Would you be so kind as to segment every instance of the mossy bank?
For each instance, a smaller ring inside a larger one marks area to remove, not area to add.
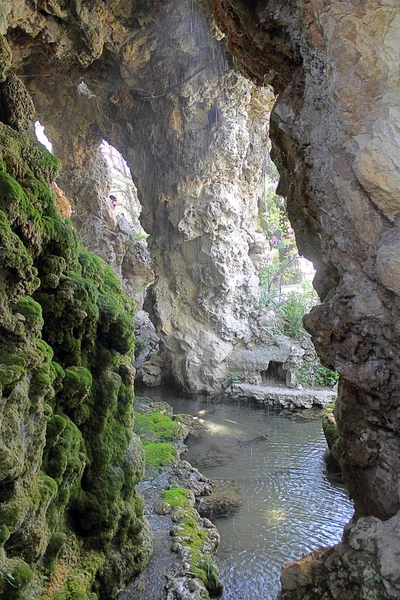
[[[10,73],[1,82],[0,145],[0,416],[2,439],[0,451],[0,596],[11,599],[38,598],[45,600],[88,600],[113,598],[126,580],[143,568],[151,552],[151,537],[143,515],[143,504],[134,487],[143,474],[144,454],[140,442],[133,432],[133,324],[134,304],[123,293],[116,277],[105,262],[81,248],[72,225],[57,211],[49,186],[59,167],[58,160],[34,140],[31,102],[20,81]]]

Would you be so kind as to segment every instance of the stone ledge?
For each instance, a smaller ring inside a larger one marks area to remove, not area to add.
[[[287,409],[292,410],[296,409],[325,408],[331,403],[336,400],[336,392],[324,389],[292,389],[284,387],[262,386],[244,383],[234,383],[224,392],[229,396],[256,400],[259,403],[279,409]]]

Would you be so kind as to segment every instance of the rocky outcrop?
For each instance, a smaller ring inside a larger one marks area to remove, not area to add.
[[[147,285],[153,280],[150,256],[145,242],[137,232],[137,225],[128,214],[117,214],[110,202],[109,197],[113,182],[113,171],[100,149],[94,150],[90,148],[86,152],[82,150],[77,156],[62,157],[66,162],[57,180],[58,184],[69,199],[73,209],[72,219],[76,227],[81,241],[84,246],[107,262],[118,276],[126,293],[133,299],[140,310],[143,305]]]
[[[85,149],[80,165],[103,137],[117,147],[129,162],[143,207],[143,222],[149,234],[156,275],[151,302],[169,367],[182,387],[208,391],[221,384],[227,372],[225,358],[252,343],[251,324],[257,289],[253,261],[260,258],[262,242],[255,230],[256,200],[254,191],[259,182],[266,129],[265,108],[270,105],[271,94],[261,87],[258,91],[234,72],[220,35],[212,25],[205,2],[124,3],[36,2],[17,0],[4,2],[0,14],[0,33],[6,33],[12,51],[1,41],[1,77],[9,77],[2,87],[1,120],[27,132],[34,108],[15,73],[6,74],[11,66],[22,78],[66,168]],[[314,261],[317,271],[315,284],[322,300],[305,321],[324,364],[341,373],[336,414],[343,450],[343,470],[359,516],[390,520],[400,509],[399,364],[398,166],[399,148],[395,141],[398,127],[399,6],[395,0],[342,1],[306,0],[251,2],[213,0],[214,13],[231,49],[260,84],[272,83],[279,95],[271,120],[273,155],[281,174],[280,192],[288,197],[288,208],[300,251]],[[24,259],[17,269],[25,269],[22,279],[32,283],[36,276]],[[53,266],[43,275],[53,284],[60,273]],[[10,97],[18,98],[11,113],[7,108]],[[259,126],[251,117],[257,112]]]
[[[103,598],[112,598],[128,578],[143,568],[152,552],[149,528],[143,516],[143,504],[134,487],[143,473],[144,458],[140,442],[132,432],[133,412],[133,302],[126,296],[111,269],[99,258],[82,248],[72,226],[57,210],[50,187],[59,167],[59,161],[34,140],[32,103],[21,81],[13,75],[6,74],[0,84],[2,103],[0,130],[0,418],[1,431],[0,464],[0,595],[5,598],[19,599],[57,593],[64,597],[88,598],[97,585]]]
[[[285,409],[291,411],[295,411],[299,409],[308,409],[315,408],[320,409],[325,408],[336,399],[336,393],[330,390],[308,389],[310,390],[298,389],[289,389],[284,387],[280,387],[256,385],[245,383],[233,383],[225,392],[226,395],[235,398],[251,399],[262,405],[267,406],[279,410]]]
[[[177,4],[126,6],[115,4],[86,12],[80,9],[45,7],[39,14],[22,1],[8,13],[9,38],[14,51],[14,67],[22,73],[35,101],[36,108],[52,139],[55,151],[63,162],[62,188],[80,205],[76,207],[78,227],[89,248],[107,257],[118,273],[121,257],[113,255],[112,245],[118,250],[118,235],[110,241],[109,215],[96,197],[105,199],[97,164],[96,150],[102,138],[112,143],[129,162],[143,210],[141,219],[149,238],[155,276],[148,305],[163,345],[163,356],[169,373],[182,388],[193,391],[217,391],[229,379],[230,369],[226,359],[236,347],[254,343],[254,322],[259,295],[255,264],[259,270],[266,259],[265,235],[257,228],[258,198],[268,136],[268,113],[274,98],[269,89],[257,88],[233,69],[219,34],[213,27],[207,5],[182,0]],[[59,46],[55,56],[48,48],[48,39]],[[28,39],[21,40],[20,29],[27,32]],[[60,59],[70,66],[68,70],[61,66]],[[40,63],[33,58],[39,53],[42,58]],[[93,195],[90,202],[85,189]],[[23,44],[24,53],[17,52]]]
[[[398,181],[399,148],[395,141],[399,125],[398,64],[400,48],[398,37],[400,9],[396,0],[357,2],[306,0],[255,2],[249,7],[238,1],[226,3],[214,0],[213,4],[220,28],[227,34],[230,48],[261,82],[271,82],[280,94],[271,116],[273,156],[281,175],[279,191],[288,198],[288,210],[300,251],[314,262],[317,272],[315,283],[322,303],[313,309],[305,322],[323,363],[340,373],[339,395],[335,411],[343,451],[341,459],[346,481],[356,505],[356,516],[372,516],[384,521],[393,519],[400,507],[399,341],[398,260],[396,254],[399,236],[398,221],[399,208]],[[285,590],[283,598],[351,598],[350,587],[308,596],[310,588],[294,586]],[[392,587],[398,576],[383,576],[380,591],[367,597],[393,597],[399,594]],[[342,552],[347,555],[348,547],[343,545],[329,554],[330,567],[337,577]],[[361,569],[363,546],[359,545],[350,552],[356,555]],[[380,547],[370,544],[369,551],[378,556]],[[372,519],[376,526],[384,528],[386,523]],[[349,577],[350,567],[343,567]]]
[[[239,57],[243,58],[249,36],[255,33],[256,55],[271,49],[268,33],[274,25],[283,44],[277,49],[283,63],[292,62],[286,73],[285,88],[280,95],[271,117],[271,132],[274,145],[273,155],[281,171],[279,191],[288,197],[288,209],[300,251],[313,260],[317,270],[315,283],[323,303],[313,309],[305,323],[325,364],[335,367],[342,375],[336,414],[345,450],[349,487],[355,498],[359,514],[373,514],[385,518],[394,514],[400,506],[398,479],[399,422],[396,408],[399,371],[397,326],[399,305],[395,294],[396,280],[392,249],[398,231],[396,219],[397,205],[393,188],[397,150],[393,148],[397,117],[397,59],[399,48],[394,41],[399,15],[397,2],[370,2],[362,7],[350,3],[292,2],[286,8],[276,1],[265,6],[257,5],[251,15],[235,4],[224,9],[216,2],[220,25],[228,35]],[[267,69],[274,70],[274,56],[261,72],[274,83],[274,78]],[[241,46],[234,43],[241,33]],[[255,65],[247,63],[259,75]]]
[[[400,513],[386,521],[382,521],[374,517],[361,518],[345,531],[343,543],[331,549],[320,549],[298,561],[284,565],[281,578],[282,588],[278,600],[290,600],[294,598],[307,598],[307,600],[328,600],[335,599],[358,600],[362,598],[377,600],[398,598],[400,593],[400,538],[399,533]]]

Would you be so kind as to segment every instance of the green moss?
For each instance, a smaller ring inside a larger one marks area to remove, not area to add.
[[[62,549],[66,543],[67,539],[67,535],[63,532],[54,532],[51,537],[48,545],[46,550],[45,559],[47,563],[50,570],[54,570],[58,562],[60,553]]]
[[[173,507],[179,506],[184,507],[189,506],[188,501],[191,495],[188,489],[180,487],[172,487],[171,489],[165,490],[161,493],[161,497],[163,501],[168,503]]]
[[[5,213],[0,210],[0,260],[4,270],[2,278],[0,280],[0,290],[7,291],[10,299],[22,293],[32,293],[37,286],[35,280],[37,272],[33,265],[33,261],[30,253],[21,240],[11,229],[11,225]]]
[[[322,425],[325,437],[327,441],[329,449],[332,451],[332,449],[339,440],[339,434],[335,419],[334,420],[333,409],[328,408],[323,411],[322,416]]]
[[[62,558],[56,566],[54,572],[46,585],[47,589],[44,589],[38,600],[71,600],[80,596],[89,600],[95,600],[99,597],[91,591],[92,585],[97,573],[104,563],[105,559],[104,553],[97,551],[84,549],[79,539],[73,535],[69,535],[64,543],[62,547]],[[53,581],[57,582],[54,587]]]
[[[154,441],[172,441],[180,439],[182,430],[180,423],[175,421],[174,419],[155,410],[154,412],[146,414],[135,413],[135,420],[134,431],[139,435],[145,435],[147,439]]]
[[[27,296],[19,299],[15,307],[15,312],[22,314],[26,321],[27,330],[30,334],[34,334],[40,332],[43,326],[42,309],[40,305],[36,302],[31,297]]]
[[[170,443],[160,443],[146,442],[146,441],[142,443],[145,450],[146,462],[148,466],[156,468],[166,466],[173,464],[177,458],[177,451],[175,447]]]
[[[13,384],[15,385],[25,375],[26,371],[23,367],[16,365],[12,366],[8,365],[0,365],[0,393],[3,393],[3,389]]]
[[[65,405],[70,409],[79,407],[89,396],[92,385],[92,375],[85,367],[68,367],[65,371],[65,377],[63,381],[63,388],[61,396],[64,400]]]
[[[9,571],[0,573],[0,590],[8,600],[18,600],[26,597],[24,592],[26,588],[31,581],[33,576],[32,570],[27,563],[20,559],[15,559],[11,562],[13,568]]]
[[[7,540],[9,537],[10,533],[9,529],[6,524],[2,524],[1,526],[0,524],[0,545],[4,545],[4,544]]]
[[[1,540],[11,534],[13,555],[22,553],[36,574],[27,592],[42,586],[39,569],[46,561],[51,571],[49,590],[55,581],[59,590],[51,594],[52,600],[93,599],[92,588],[97,576],[104,583],[98,589],[98,595],[109,596],[144,565],[148,558],[150,545],[143,518],[143,504],[134,487],[143,472],[143,449],[133,433],[133,329],[134,303],[125,296],[112,270],[100,259],[90,254],[79,245],[73,226],[58,213],[48,185],[59,167],[58,161],[31,138],[0,123],[0,352],[0,417],[5,442],[0,449],[0,479],[7,482],[0,506]],[[3,568],[13,572],[15,558],[9,557],[6,542]],[[109,568],[98,572],[106,560]]]
[[[168,490],[162,491],[161,496],[162,500],[175,508],[179,507],[181,509],[175,515],[179,529],[178,537],[180,542],[188,548],[190,560],[191,571],[201,580],[208,591],[212,595],[220,595],[222,587],[219,581],[218,571],[209,555],[205,553],[205,549],[208,539],[208,535],[206,530],[200,529],[193,506],[194,500],[193,493],[184,488],[178,487],[173,487]]]
[[[63,387],[62,383],[65,376],[65,372],[61,365],[58,363],[52,360],[51,365],[51,369],[52,383],[55,393],[57,393],[61,391]]]

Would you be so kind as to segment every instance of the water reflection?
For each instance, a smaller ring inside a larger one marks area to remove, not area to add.
[[[221,534],[221,545],[219,553],[219,564],[225,589],[222,600],[273,600],[278,592],[281,565],[317,548],[340,541],[344,524],[349,521],[353,513],[353,507],[342,487],[332,484],[327,478],[322,457],[326,444],[319,421],[296,421],[268,414],[265,410],[243,405],[212,404],[163,397],[179,412],[200,413],[207,428],[207,435],[200,439],[191,441],[186,458],[210,477],[234,478],[240,483],[244,504],[232,517],[214,519]]]

